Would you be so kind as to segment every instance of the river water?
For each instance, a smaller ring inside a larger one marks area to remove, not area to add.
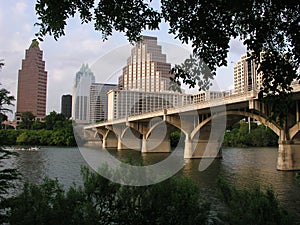
[[[223,155],[223,159],[215,159],[205,171],[201,172],[197,169],[201,160],[195,159],[185,161],[184,167],[178,172],[177,176],[184,176],[189,177],[198,183],[202,190],[206,190],[208,194],[212,193],[216,188],[216,182],[219,177],[224,177],[231,183],[241,187],[250,187],[256,183],[266,186],[272,186],[277,194],[280,201],[287,209],[295,214],[297,218],[300,218],[300,186],[295,179],[295,172],[279,171],[276,170],[277,148],[227,148],[222,150]],[[19,152],[19,156],[11,160],[11,164],[19,169],[23,175],[23,179],[29,182],[36,183],[41,183],[44,177],[57,178],[66,188],[75,183],[81,186],[82,182],[80,171],[81,166],[87,165],[78,148],[68,148],[46,147],[37,152],[31,151]],[[141,156],[139,152],[131,150],[122,151],[110,150],[110,153],[116,158],[123,159],[129,156],[137,158],[139,157],[148,164],[154,163],[167,157],[169,153],[152,153]],[[100,149],[94,150],[91,151],[104,151]]]

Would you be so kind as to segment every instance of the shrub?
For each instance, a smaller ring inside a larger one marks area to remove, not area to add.
[[[259,185],[255,185],[252,189],[247,189],[239,190],[223,181],[224,180],[219,180],[218,184],[221,196],[225,204],[228,211],[222,216],[225,223],[237,225],[245,225],[243,224],[252,225],[289,225],[293,224],[291,217],[288,214],[280,205],[278,200],[275,195],[273,189],[269,187],[262,189]]]

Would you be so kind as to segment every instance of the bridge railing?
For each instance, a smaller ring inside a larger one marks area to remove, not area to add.
[[[235,103],[235,102],[244,101],[258,98],[258,91],[251,86],[249,86],[246,90],[242,92],[236,93],[232,90],[223,91],[224,95],[212,99],[204,100],[197,102],[189,101],[191,102],[182,103],[182,105],[178,105],[173,107],[169,107],[161,108],[157,110],[149,112],[142,113],[130,114],[128,116],[105,121],[98,123],[100,125],[107,125],[115,123],[119,123],[137,120],[149,117],[161,116],[167,113],[183,112],[186,111],[193,110],[201,108],[207,108],[224,104]],[[300,84],[297,82],[293,84],[293,92],[300,92]],[[91,125],[92,128],[95,125]]]

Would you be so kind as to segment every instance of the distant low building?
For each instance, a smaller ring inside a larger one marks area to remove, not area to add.
[[[61,99],[61,113],[65,115],[67,119],[71,118],[72,114],[72,95],[68,94],[67,95],[63,95]]]
[[[130,116],[142,114],[172,107],[177,107],[185,105],[191,103],[191,95],[178,93],[174,92],[151,92],[123,90],[112,90],[108,92],[108,120],[123,118]]]
[[[199,93],[193,94],[191,98],[192,98],[191,102],[194,103],[198,103],[200,102],[212,100],[222,98],[226,96],[231,95],[232,93],[228,91],[200,91]]]
[[[17,126],[18,125],[16,120],[11,121],[7,120],[6,120],[1,123],[4,125],[4,129],[7,129],[9,125],[10,126],[12,126],[15,130]]]

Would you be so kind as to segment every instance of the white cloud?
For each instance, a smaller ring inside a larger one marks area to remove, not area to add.
[[[25,1],[17,1],[14,8],[14,13],[16,16],[20,16],[25,14],[26,13],[27,3],[26,5]]]

